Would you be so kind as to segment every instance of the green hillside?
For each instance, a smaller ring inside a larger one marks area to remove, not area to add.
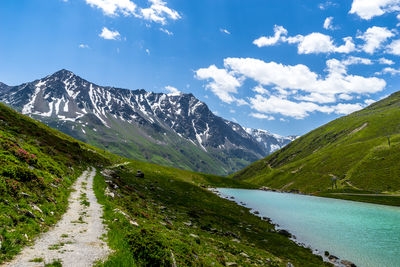
[[[58,221],[67,208],[70,187],[83,170],[93,165],[98,171],[93,188],[99,201],[104,207],[104,218],[109,230],[105,238],[114,252],[102,266],[171,266],[175,261],[177,266],[226,266],[229,262],[245,266],[287,266],[288,261],[297,266],[330,266],[320,257],[312,254],[311,250],[298,246],[284,235],[277,233],[272,225],[250,213],[248,209],[241,207],[230,201],[219,197],[204,187],[210,186],[250,188],[255,186],[228,178],[192,172],[121,158],[87,145],[16,112],[0,103],[0,263],[12,258],[25,246],[33,243],[38,234],[48,229]],[[145,178],[138,178],[134,175],[139,168],[145,173]]]
[[[348,190],[376,192],[400,192],[400,91],[389,97],[373,104],[362,110],[335,120],[301,137],[284,148],[232,175],[233,178],[243,180],[259,186],[265,186],[286,191],[297,190],[308,193],[329,190],[332,185],[331,176],[338,176],[337,185],[340,192]]]
[[[88,166],[98,166],[109,165],[114,157],[63,134],[16,112],[0,103],[0,243],[0,262],[16,254],[21,247],[31,242],[37,234],[56,222],[65,210],[68,203],[69,187],[80,173]]]

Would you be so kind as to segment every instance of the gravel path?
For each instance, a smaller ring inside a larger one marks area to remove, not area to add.
[[[2,266],[28,266],[44,266],[45,263],[51,263],[56,260],[60,260],[63,266],[79,267],[88,266],[92,266],[94,262],[106,258],[110,252],[110,250],[106,243],[100,239],[106,232],[101,218],[103,213],[102,206],[98,203],[93,191],[93,179],[96,173],[95,168],[90,171],[85,171],[78,179],[73,186],[74,191],[70,194],[70,201],[69,208],[55,227],[51,229],[38,238],[33,246],[25,248],[12,262],[7,263]],[[42,258],[44,262],[32,262],[32,260]]]

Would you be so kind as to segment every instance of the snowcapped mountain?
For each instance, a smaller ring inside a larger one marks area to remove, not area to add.
[[[243,128],[246,132],[255,138],[257,142],[263,145],[266,151],[270,154],[282,148],[299,137],[300,136],[288,136],[286,137],[271,133],[270,132],[266,130],[247,128]]]
[[[235,171],[281,147],[294,139],[277,136],[262,130],[245,129],[238,124],[223,119],[213,114],[206,105],[191,94],[172,94],[154,93],[143,90],[131,90],[112,87],[99,86],[83,79],[68,70],[61,70],[42,79],[16,86],[10,86],[0,83],[0,100],[22,112],[35,118],[80,140],[128,157],[181,168],[217,174],[226,174]]]

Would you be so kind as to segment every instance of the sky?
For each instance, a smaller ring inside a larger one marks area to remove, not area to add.
[[[204,0],[198,1],[174,0],[0,0],[0,81],[9,85],[17,85],[44,77],[61,69],[67,69],[87,80],[102,85],[169,93],[191,93],[207,104],[214,113],[226,119],[237,122],[243,126],[267,130],[283,135],[301,135],[334,119],[365,107],[400,89],[400,0]]]

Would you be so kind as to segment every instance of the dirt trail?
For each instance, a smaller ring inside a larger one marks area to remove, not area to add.
[[[31,247],[27,247],[12,261],[1,266],[44,266],[45,263],[51,263],[57,260],[61,261],[62,266],[80,267],[92,266],[94,262],[104,259],[108,256],[110,250],[106,243],[100,239],[106,232],[101,218],[103,213],[102,206],[98,203],[93,191],[93,180],[96,173],[95,168],[90,171],[85,171],[78,179],[73,186],[74,191],[71,193],[70,198],[69,208],[60,221],[51,229],[39,237]],[[31,262],[35,259],[38,261],[42,258],[42,262]]]

